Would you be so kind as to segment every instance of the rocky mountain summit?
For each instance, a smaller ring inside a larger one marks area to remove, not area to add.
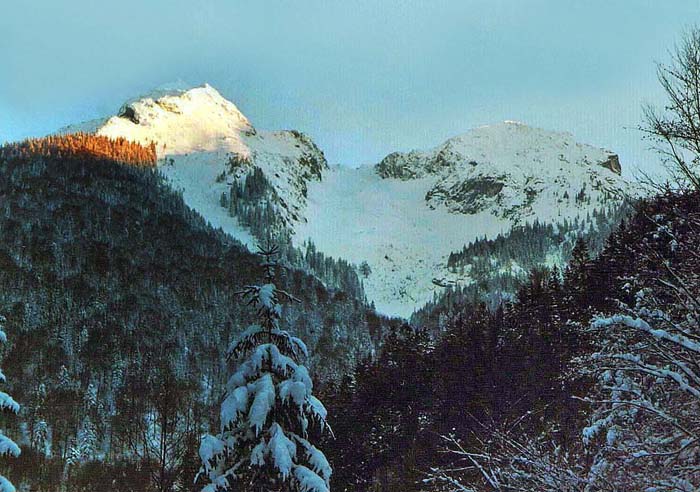
[[[309,137],[297,131],[263,131],[256,129],[234,104],[226,99],[214,88],[206,84],[192,89],[157,90],[126,102],[114,116],[64,128],[59,132],[86,131],[115,138],[122,137],[144,144],[155,142],[162,169],[175,188],[181,190],[189,204],[217,226],[250,243],[254,240],[229,217],[218,210],[221,193],[226,192],[231,182],[244,176],[256,167],[262,170],[276,191],[274,199],[284,220],[291,223],[300,219],[305,203],[307,184],[310,180],[319,180],[323,172],[328,166],[324,155]]]
[[[156,142],[160,168],[174,188],[182,192],[184,200],[211,223],[251,247],[261,240],[261,229],[281,231],[298,247],[311,241],[321,253],[365,266],[362,270],[366,295],[384,313],[408,316],[443,288],[435,279],[444,279],[451,285],[467,285],[477,280],[468,268],[458,275],[447,270],[447,256],[476,240],[507,234],[513,227],[535,223],[561,224],[569,231],[594,228],[590,218],[592,213],[612,210],[630,193],[616,154],[577,142],[572,135],[544,130],[511,121],[479,127],[452,138],[430,150],[391,153],[373,167],[328,166],[324,154],[308,136],[296,131],[263,131],[256,128],[237,107],[209,85],[190,89],[158,91],[126,102],[114,116],[67,128],[61,131],[88,131],[145,143]],[[561,262],[561,253],[555,249],[547,257],[550,263]],[[514,258],[507,272],[519,272],[523,269]]]
[[[499,217],[520,221],[540,217],[542,212],[553,205],[558,209],[577,208],[585,201],[587,206],[603,204],[612,197],[624,191],[627,183],[620,178],[621,168],[618,157],[614,153],[576,142],[571,134],[551,132],[512,121],[481,127],[451,139],[428,151],[395,152],[387,156],[375,167],[380,177],[404,180],[431,178],[436,181],[424,197],[431,208],[445,207],[452,213],[473,214],[486,210]]]

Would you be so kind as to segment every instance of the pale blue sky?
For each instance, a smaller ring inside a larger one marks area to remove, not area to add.
[[[0,12],[0,141],[47,133],[66,124],[114,113],[125,99],[178,79],[195,86],[207,81],[239,106],[257,127],[268,129],[296,128],[312,135],[332,163],[355,164],[375,162],[391,151],[433,146],[474,126],[511,119],[550,129],[573,132],[580,140],[619,152],[624,166],[653,163],[656,159],[634,128],[640,121],[640,103],[662,101],[655,79],[654,61],[663,61],[684,28],[700,21],[700,0],[590,0],[312,1],[160,0],[4,0]]]

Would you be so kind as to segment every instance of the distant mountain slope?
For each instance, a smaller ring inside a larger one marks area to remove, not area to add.
[[[467,268],[463,273],[449,270],[447,263],[450,254],[479,239],[492,239],[517,225],[538,222],[556,224],[567,233],[596,226],[588,217],[595,212],[609,217],[629,192],[616,154],[576,142],[571,135],[543,130],[512,122],[477,128],[426,151],[391,154],[374,167],[328,167],[324,155],[308,137],[295,131],[265,132],[256,129],[241,112],[209,85],[183,91],[162,91],[127,102],[115,116],[79,127],[99,134],[145,142],[156,141],[163,173],[174,188],[181,191],[187,204],[202,214],[209,222],[251,247],[261,238],[261,230],[271,231],[303,250],[310,239],[319,252],[363,266],[365,292],[382,312],[406,317],[426,303],[446,284],[468,284],[476,281]],[[561,254],[554,247],[549,262],[562,262]]]
[[[604,205],[613,197],[624,192],[625,183],[620,177],[621,168],[617,154],[576,142],[571,134],[553,132],[531,127],[518,122],[508,121],[499,124],[480,127],[448,140],[439,146],[426,152],[417,151],[390,154],[375,167],[380,177],[406,180],[433,177],[437,180],[424,197],[432,209],[442,206],[455,213],[472,214],[487,210],[496,216],[507,218],[517,222],[537,218],[542,221],[555,217],[568,216],[582,208],[580,202],[585,201],[588,208]]]
[[[496,125],[478,128],[448,141],[432,150],[390,154],[376,166],[353,169],[337,167],[324,174],[324,181],[311,183],[305,222],[296,226],[297,239],[311,238],[322,252],[358,263],[367,260],[372,272],[364,281],[365,291],[381,310],[406,316],[429,300],[446,285],[466,285],[479,279],[468,270],[459,272],[449,268],[449,255],[478,239],[492,239],[501,234],[507,234],[513,226],[531,223],[554,224],[562,237],[595,227],[594,211],[609,217],[629,194],[630,188],[621,176],[617,155],[575,142],[572,136],[529,127],[520,123],[505,122]],[[546,258],[549,265],[563,262],[561,250],[555,243]],[[514,251],[509,269],[517,273],[526,262]],[[508,272],[494,265],[494,275]]]

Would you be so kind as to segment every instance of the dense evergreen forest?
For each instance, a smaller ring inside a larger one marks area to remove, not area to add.
[[[22,445],[22,456],[7,463],[15,484],[31,485],[32,490],[200,490],[192,483],[200,464],[197,451],[201,434],[214,425],[227,371],[226,346],[255,316],[235,298],[235,291],[258,276],[259,258],[219,231],[213,230],[168,187],[156,170],[120,164],[110,159],[21,155],[0,161],[0,311],[7,319],[8,342],[3,365],[12,395],[23,405],[19,418],[8,418],[4,429]],[[283,315],[289,329],[303,337],[311,352],[310,366],[326,379],[339,378],[375,349],[392,322],[376,315],[361,299],[339,289],[329,289],[316,276],[285,266],[278,282],[302,301],[285,307]]]
[[[514,265],[526,275],[532,270],[552,263],[561,256],[564,262],[568,261],[577,239],[581,238],[585,240],[592,252],[598,253],[604,245],[605,240],[620,221],[631,211],[631,205],[628,200],[602,211],[595,210],[584,219],[543,224],[536,220],[532,223],[513,227],[507,234],[500,234],[494,239],[480,239],[466,245],[461,251],[450,253],[447,265],[453,272],[468,269],[470,274],[474,275],[478,281],[495,271],[509,270]]]
[[[534,270],[514,301],[501,303],[493,309],[469,299],[455,299],[450,314],[443,316],[443,331],[433,338],[425,328],[405,325],[389,333],[379,357],[362,361],[355,372],[327,389],[326,397],[336,436],[324,447],[334,468],[334,490],[435,490],[454,491],[491,490],[642,490],[621,487],[619,483],[662,483],[670,474],[683,472],[685,481],[672,490],[691,491],[699,482],[698,444],[687,436],[697,436],[697,399],[691,395],[697,384],[697,318],[684,328],[676,324],[697,309],[687,304],[700,288],[693,267],[698,260],[693,246],[700,238],[698,193],[668,194],[639,204],[636,213],[610,236],[599,255],[593,259],[584,240],[578,240],[565,271]],[[646,329],[652,335],[628,334],[641,351],[660,350],[658,366],[643,363],[643,355],[624,355],[624,342],[602,328],[624,322],[633,333],[637,315],[660,319],[679,330],[681,335]],[[615,390],[604,370],[613,360],[639,361],[639,372]],[[685,344],[685,354],[674,363],[663,342]],[[653,290],[656,312],[642,302]],[[657,425],[640,437],[636,425]],[[626,469],[623,482],[604,482]],[[685,434],[672,431],[674,423],[683,422]],[[653,376],[645,381],[632,381],[645,371]],[[644,394],[653,380],[658,386],[653,395]],[[603,352],[611,359],[600,362]]]
[[[34,156],[41,155],[47,157],[74,157],[100,159],[106,159],[134,166],[145,167],[155,167],[157,162],[155,143],[151,142],[149,146],[144,146],[121,137],[115,139],[103,136],[80,132],[67,134],[53,135],[40,138],[30,138],[23,141],[5,144],[0,147],[0,158],[4,159],[19,158],[28,159]]]

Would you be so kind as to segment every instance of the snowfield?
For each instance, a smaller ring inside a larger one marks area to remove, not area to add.
[[[329,168],[323,154],[307,136],[294,131],[268,132],[257,130],[241,112],[209,85],[187,90],[162,90],[127,102],[115,116],[66,128],[63,132],[80,130],[147,143],[155,141],[162,171],[175,189],[180,190],[187,204],[205,217],[209,222],[252,248],[257,241],[220,203],[221,197],[232,182],[242,178],[255,167],[260,168],[276,192],[277,208],[293,234],[293,243],[301,245],[310,238],[321,252],[359,264],[366,260],[372,271],[363,281],[367,295],[381,313],[406,317],[426,303],[442,288],[434,283],[470,283],[468,274],[460,278],[446,270],[447,256],[477,238],[492,238],[515,225],[536,221],[555,223],[585,217],[594,210],[612,206],[631,190],[621,176],[616,154],[576,142],[572,135],[542,130],[512,121],[476,128],[429,150],[391,154],[375,166]]]
[[[297,244],[309,238],[325,253],[357,263],[367,261],[373,272],[363,281],[367,295],[381,312],[406,317],[430,300],[442,288],[434,283],[433,278],[445,283],[470,283],[468,275],[461,278],[447,271],[446,265],[449,254],[478,238],[492,238],[510,229],[514,224],[537,221],[554,223],[584,217],[594,209],[609,206],[615,198],[629,192],[627,183],[617,174],[605,166],[614,166],[617,157],[610,152],[576,142],[570,134],[552,132],[509,121],[494,125],[480,127],[428,151],[391,154],[376,166],[365,166],[355,169],[337,165],[325,173],[322,181],[310,184],[306,214],[307,222],[295,225]],[[484,182],[498,183],[499,191],[490,197],[488,191],[471,194],[469,189]],[[473,203],[468,213],[463,210],[471,199]],[[586,199],[576,201],[583,189]]]
[[[174,189],[181,192],[187,205],[199,213],[215,228],[220,228],[247,246],[251,251],[255,251],[257,242],[247,229],[239,224],[237,219],[229,214],[228,210],[220,205],[220,196],[230,188],[226,181],[217,181],[217,177],[222,173],[222,163],[226,162],[228,158],[226,152],[197,152],[190,154],[185,154],[172,157],[172,161],[168,161],[159,168],[166,177]],[[206,183],[210,186],[193,186],[194,183]]]
[[[449,253],[478,237],[492,237],[509,229],[512,222],[495,217],[488,212],[467,216],[452,214],[443,209],[432,210],[425,205],[424,196],[435,180],[424,178],[406,182],[392,179],[382,179],[377,175],[373,166],[364,166],[357,169],[337,166],[324,175],[323,181],[311,184],[306,215],[308,222],[296,225],[295,241],[299,244],[309,238],[326,254],[344,258],[357,264],[367,261],[373,272],[363,280],[366,293],[380,312],[407,317],[416,309],[432,298],[433,292],[442,289],[431,282],[433,278],[445,276],[446,260]]]

